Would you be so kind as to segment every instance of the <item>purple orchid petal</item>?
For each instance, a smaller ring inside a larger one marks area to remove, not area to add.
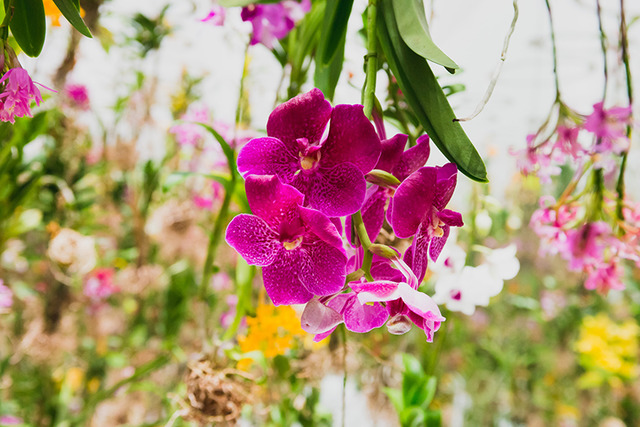
[[[319,142],[326,126],[332,114],[332,109],[330,103],[326,101],[322,92],[318,89],[313,88],[310,92],[299,95],[284,103],[278,106],[270,115],[267,124],[267,135],[277,138],[284,142],[289,147],[296,147],[296,139],[305,138],[311,143]]]
[[[437,215],[440,220],[445,224],[451,226],[462,227],[463,225],[462,215],[458,212],[448,209],[442,209]]]
[[[433,261],[437,261],[438,258],[443,249],[446,242],[450,233],[450,225],[445,225],[441,227],[443,233],[442,236],[436,236],[432,237],[431,242],[429,248],[429,256]]]
[[[324,242],[342,251],[345,255],[346,260],[346,254],[343,248],[343,242],[334,223],[325,215],[318,211],[309,208],[299,207],[298,210],[302,221],[310,232]]]
[[[312,298],[306,305],[301,318],[301,325],[302,329],[311,334],[320,334],[334,329],[339,324],[343,322],[343,317],[339,312],[330,307],[321,303],[316,298]]]
[[[283,222],[289,224],[299,216],[298,210],[298,206],[302,204],[305,196],[292,186],[288,185],[282,184],[277,176],[269,175],[258,176],[254,175],[250,175],[246,179],[245,187],[248,201],[251,209],[254,214],[263,219],[273,228],[277,231]]]
[[[395,300],[401,297],[401,293],[399,290],[399,283],[391,281],[379,280],[380,281],[368,282],[360,282],[362,283],[352,282],[350,285],[353,291],[356,292],[358,300],[363,304],[374,302],[382,302]]]
[[[244,175],[252,174],[255,175],[277,175],[284,183],[290,183],[299,168],[299,160],[297,155],[297,146],[292,147],[287,145],[278,139],[269,137],[251,139],[240,151],[237,162],[239,172]]]
[[[389,198],[389,193],[386,189],[373,185],[367,189],[364,203],[361,208],[361,213],[369,239],[373,242],[375,241],[383,226],[384,222],[384,213],[385,207]],[[348,217],[346,221],[346,233],[348,241],[352,241],[351,234],[351,217]]]
[[[346,266],[347,258],[343,248],[337,248],[322,241],[316,241],[309,245],[303,243],[298,251],[304,254],[298,261],[297,265],[292,266],[300,273],[300,280],[306,289],[313,294],[319,296],[335,294],[343,288],[346,276]]]
[[[300,266],[305,261],[303,253],[298,250],[281,250],[276,259],[271,265],[263,267],[263,279],[266,291],[274,305],[286,305],[307,303],[313,296],[302,283],[302,276]]]
[[[342,236],[344,229],[341,219],[338,217],[334,217],[330,218],[330,220],[334,225],[335,226],[339,236]]]
[[[446,319],[442,316],[438,306],[433,299],[426,294],[415,289],[403,282],[398,284],[398,293],[403,301],[412,312],[417,314],[421,317],[425,318],[430,317],[441,322]]]
[[[387,309],[377,302],[372,305],[362,304],[354,294],[350,294],[350,297],[345,305],[343,313],[345,326],[349,331],[360,333],[365,333],[382,326],[388,318]]]
[[[377,164],[376,163],[375,169],[383,170],[391,173],[402,157],[408,138],[408,136],[403,134],[397,134],[391,138],[381,141],[381,154]]]
[[[335,331],[336,327],[333,328],[323,333],[317,334],[313,339],[314,342],[319,342],[323,340],[333,333]]]
[[[417,144],[404,152],[403,152],[401,157],[391,172],[395,176],[401,181],[403,181],[411,174],[418,170],[419,168],[424,166],[428,159],[430,154],[430,147],[428,135],[423,135],[417,139]]]
[[[422,222],[430,222],[430,218],[435,195],[435,187],[437,172],[436,168],[430,167],[423,167],[406,178],[397,189],[393,199],[393,206],[390,218],[390,222],[396,236],[400,238],[407,238],[413,236],[417,231]]]
[[[451,198],[455,189],[457,178],[457,166],[453,163],[448,163],[441,167],[437,167],[437,176],[436,195],[433,202],[433,205],[438,211],[443,209],[447,205]]]
[[[423,317],[416,313],[409,311],[408,316],[415,324],[425,332],[427,342],[433,342],[434,334],[440,327],[441,323],[444,319],[442,320],[437,320],[440,318],[435,318],[432,316]]]
[[[415,274],[419,283],[425,278],[428,265],[428,251],[431,240],[431,236],[428,234],[420,231],[414,238],[412,244],[405,253],[403,259]]]
[[[249,264],[261,266],[269,266],[277,257],[281,247],[277,233],[262,219],[254,215],[240,214],[232,219],[227,228],[225,237],[228,244],[236,250]]]
[[[331,115],[331,122],[328,136],[322,147],[322,154],[320,162],[323,167],[330,167],[343,162],[349,162],[353,164],[364,174],[370,171],[376,164],[379,158],[381,149],[379,139],[372,124],[363,113],[363,105],[343,105],[335,106]]]
[[[363,203],[366,190],[366,182],[363,175],[352,163],[341,163],[330,169],[318,169],[311,173],[300,173],[295,178],[293,184],[308,196],[308,205],[318,210],[329,216],[334,217],[349,215],[359,210]]]

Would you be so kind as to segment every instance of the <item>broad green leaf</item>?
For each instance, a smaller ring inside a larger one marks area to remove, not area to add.
[[[321,90],[327,99],[332,100],[335,94],[335,90],[343,67],[345,44],[346,38],[343,38],[337,51],[328,65],[321,65],[317,61],[314,74],[314,85]]]
[[[408,47],[424,58],[444,66],[448,71],[454,70],[460,67],[435,45],[430,35],[428,24],[426,19],[424,5],[422,0],[393,0],[392,2],[397,24],[401,37]]]
[[[318,57],[320,58],[320,64],[324,66],[329,65],[334,56],[341,49],[344,54],[344,41],[346,37],[347,27],[353,4],[353,0],[327,0],[320,43],[319,44],[319,53],[316,57],[316,62]]]
[[[46,31],[46,25],[44,9],[42,0],[22,0],[14,2],[14,13],[10,23],[10,28],[13,35],[20,47],[28,56],[35,57],[39,55],[44,44]]]
[[[417,358],[409,354],[405,353],[402,354],[402,358],[405,374],[405,375],[409,374],[418,377],[422,376],[425,374],[421,364]]]
[[[427,410],[425,413],[425,426],[428,427],[441,427],[442,425],[442,419],[440,410]]]
[[[84,22],[79,12],[79,4],[77,0],[53,0],[56,5],[60,11],[70,24],[77,30],[82,34],[90,38],[92,37],[91,33]]]
[[[0,0],[0,21],[1,23],[4,19],[6,15],[5,10],[4,4],[4,0]]]
[[[458,122],[455,121],[455,115],[434,74],[424,58],[412,51],[401,38],[397,26],[393,10],[392,0],[380,0],[378,4],[379,8],[377,27],[378,37],[386,59],[399,85],[416,116],[426,132],[445,157],[456,164],[461,173],[474,180],[481,182],[487,182],[486,169],[482,159]]]
[[[412,407],[407,407],[401,412],[400,416],[401,426],[404,427],[422,427],[425,422],[425,414],[422,408]]]
[[[399,416],[404,409],[404,403],[401,390],[385,387],[383,390],[390,400]]]

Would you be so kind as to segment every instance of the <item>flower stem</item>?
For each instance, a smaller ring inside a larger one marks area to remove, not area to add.
[[[604,30],[602,22],[602,16],[600,0],[596,0],[596,4],[598,23],[600,35],[600,41],[603,58],[603,69],[604,81],[603,94],[602,98],[604,103],[606,97],[607,91],[608,82],[609,78],[607,56],[607,39]]]
[[[352,219],[357,236],[359,241],[362,246],[364,252],[362,265],[362,269],[365,273],[365,277],[370,281],[373,281],[370,270],[371,270],[372,254],[369,249],[372,244],[367,233],[366,228],[363,221],[361,211],[358,211],[352,215]]]
[[[363,95],[364,114],[371,120],[374,104],[375,91],[376,81],[376,74],[378,69],[377,60],[377,39],[376,30],[377,8],[377,0],[369,0],[367,11],[367,53],[365,57],[366,73],[366,77]]]
[[[620,42],[622,54],[622,59],[624,66],[626,78],[627,94],[630,107],[633,105],[633,87],[631,74],[628,47],[628,43],[627,28],[624,5],[624,0],[620,0]],[[624,221],[623,205],[625,193],[625,183],[624,176],[626,168],[628,150],[622,154],[622,160],[619,174],[616,186],[617,197],[616,206],[616,216],[619,220]],[[626,128],[627,137],[629,140],[629,148],[631,143],[632,129],[629,123]],[[631,116],[629,122],[633,124],[633,111],[631,111]]]
[[[545,0],[546,5],[548,12],[549,19],[551,40],[552,44],[553,66],[554,79],[556,96],[556,100],[557,102],[560,98],[559,81],[557,68],[557,50],[555,32],[553,22],[552,12],[550,6],[549,0]]]

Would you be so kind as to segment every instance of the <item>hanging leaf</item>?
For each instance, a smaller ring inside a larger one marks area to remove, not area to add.
[[[87,37],[92,38],[92,36],[90,32],[79,13],[78,1],[74,0],[53,0],[55,4],[63,15],[72,26],[79,32]]]
[[[44,8],[42,0],[21,0],[14,3],[14,12],[10,24],[11,31],[18,44],[25,54],[32,57],[39,56],[45,41],[46,27]]]
[[[392,0],[380,0],[378,4],[379,8],[377,27],[378,38],[387,61],[407,101],[413,110],[420,123],[431,139],[447,159],[456,164],[461,173],[474,180],[481,182],[487,182],[486,169],[482,159],[458,122],[454,121],[455,115],[444,93],[431,69],[423,57],[417,54],[406,45],[399,32],[393,10]]]
[[[424,58],[431,61],[444,66],[449,72],[453,73],[455,69],[459,69],[459,66],[435,45],[430,35],[428,24],[426,19],[424,5],[422,0],[394,0],[392,3],[398,29],[403,40],[409,48]]]
[[[5,10],[4,4],[4,0],[0,0],[0,23],[3,22],[6,15]]]
[[[319,63],[323,66],[328,66],[334,57],[343,45],[346,37],[347,27],[353,4],[353,0],[327,0],[318,54],[315,61],[318,63],[317,59],[320,58]],[[344,46],[341,51],[344,53]]]

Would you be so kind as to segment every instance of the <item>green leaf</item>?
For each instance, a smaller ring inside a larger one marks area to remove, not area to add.
[[[55,4],[58,8],[62,14],[73,27],[82,34],[87,37],[92,38],[91,32],[90,32],[79,13],[78,1],[74,0],[53,0]]]
[[[4,0],[0,0],[0,22],[4,22],[3,21],[6,15],[5,10],[4,4]]]
[[[486,169],[482,159],[458,122],[454,121],[455,115],[437,80],[426,61],[407,46],[400,36],[393,11],[392,0],[380,0],[378,4],[379,8],[377,27],[378,37],[386,59],[407,101],[426,132],[445,157],[456,164],[461,173],[474,180],[481,182],[487,182]]]
[[[411,355],[406,353],[402,354],[402,359],[405,372],[405,375],[408,374],[419,377],[425,374],[421,364],[418,359]]]
[[[44,9],[42,0],[19,0],[14,3],[14,13],[10,23],[10,28],[13,35],[20,47],[28,56],[35,57],[39,55],[44,44],[46,31],[46,25]]]
[[[425,423],[426,427],[441,427],[442,425],[442,421],[441,412],[438,410],[427,410],[425,413],[425,418],[426,416]]]
[[[353,4],[353,0],[327,0],[321,35],[321,39],[319,45],[319,55],[315,56],[320,58],[320,64],[324,66],[328,65],[344,43],[346,37],[347,27]],[[344,54],[344,45],[342,49]]]
[[[402,427],[422,427],[425,422],[425,415],[424,411],[420,408],[414,407],[407,407],[400,415],[400,419]]]
[[[422,0],[393,0],[392,4],[396,18],[397,27],[403,40],[409,48],[424,58],[444,66],[450,72],[452,72],[460,67],[435,45],[430,35],[428,24],[426,19],[424,5]]]
[[[404,408],[404,404],[401,390],[385,387],[383,390],[390,400],[399,416],[403,412]]]

